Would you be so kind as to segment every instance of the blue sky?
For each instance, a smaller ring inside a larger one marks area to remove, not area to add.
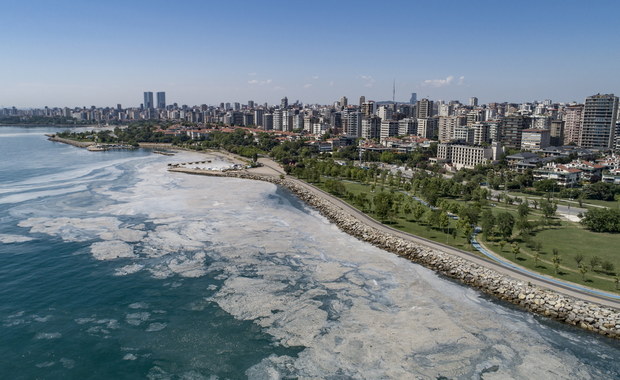
[[[56,1],[0,0],[0,106],[36,107],[43,106],[106,106],[110,105],[139,106],[143,91],[166,91],[168,103],[191,104],[250,101],[275,103],[286,94],[291,102],[298,99],[306,103],[331,103],[344,95],[356,103],[360,95],[376,100],[390,99],[395,79],[397,100],[408,100],[411,92],[438,100],[465,100],[476,95],[481,102],[502,101],[516,102],[549,99],[556,101],[580,101],[594,93],[620,93],[620,2],[602,0],[589,2],[568,0],[508,1],[320,1],[164,1],[158,0]]]

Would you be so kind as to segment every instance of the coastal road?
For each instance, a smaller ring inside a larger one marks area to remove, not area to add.
[[[482,258],[470,252],[461,250],[398,230],[383,224],[370,217],[347,203],[312,185],[288,175],[287,179],[304,188],[311,193],[328,201],[353,217],[366,224],[382,232],[396,236],[405,240],[424,245],[430,248],[451,254],[515,279],[555,291],[561,294],[615,308],[620,310],[620,301],[599,295],[571,288],[569,284],[563,285],[561,281],[536,274],[526,269],[514,265],[508,266]],[[279,165],[267,157],[259,159],[266,169],[272,169],[272,174],[263,169],[262,175],[278,176],[285,173]]]

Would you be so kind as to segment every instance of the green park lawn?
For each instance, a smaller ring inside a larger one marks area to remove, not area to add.
[[[484,245],[506,258],[524,267],[565,280],[595,288],[618,292],[614,277],[603,272],[599,263],[594,272],[591,270],[590,259],[595,256],[599,257],[602,262],[606,260],[614,264],[616,274],[620,269],[620,234],[596,233],[586,230],[576,223],[563,221],[560,226],[547,228],[536,233],[532,240],[541,242],[542,246],[537,264],[535,257],[535,251],[520,243],[521,253],[515,258],[510,244],[506,244],[502,250],[497,239],[486,242],[482,241]],[[588,266],[589,270],[585,275],[585,282],[574,258],[579,254],[584,256],[582,263]],[[558,250],[561,261],[560,268],[557,275],[552,261],[554,248]]]
[[[582,263],[590,267],[590,259],[596,255],[602,261],[609,261],[615,266],[615,273],[620,273],[620,234],[596,233],[586,230],[578,223],[564,221],[554,218],[553,225],[539,228],[531,238],[542,245],[537,263],[535,257],[535,251],[527,246],[519,237],[513,237],[520,247],[520,252],[515,259],[510,242],[506,243],[502,251],[499,243],[501,239],[496,237],[484,242],[481,235],[478,240],[488,248],[509,260],[529,269],[564,280],[604,290],[618,292],[614,277],[603,272],[600,263],[593,272],[590,268],[585,275],[585,282],[574,258],[578,253],[584,256]],[[460,233],[454,238],[450,232],[456,228],[456,221],[451,219],[448,227],[444,231],[431,227],[420,221],[413,221],[411,215],[404,216],[402,210],[389,221],[382,221],[386,224],[414,235],[429,239],[464,250],[477,253]],[[371,185],[350,181],[342,181],[346,191],[355,194],[366,193],[367,199],[372,200],[373,196],[382,190],[381,185],[377,185],[373,194]],[[517,219],[517,205],[508,205],[503,202],[489,201],[487,207],[496,215],[501,212],[509,212]],[[552,260],[554,247],[558,251],[561,259],[560,269],[556,275]],[[369,206],[363,207],[343,198],[348,203],[378,220],[379,219]],[[530,210],[529,221],[538,221],[543,217],[539,210]],[[448,199],[452,202],[467,204],[463,199]],[[323,182],[314,184],[325,190]],[[385,186],[382,191],[390,191],[389,187]],[[519,231],[515,228],[515,234]]]

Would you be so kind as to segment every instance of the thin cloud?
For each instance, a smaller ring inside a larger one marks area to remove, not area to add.
[[[313,86],[312,84],[308,83],[309,84],[305,84],[304,83],[303,88],[309,88]]]
[[[368,75],[360,75],[360,78],[365,82],[363,86],[366,87],[370,88],[374,86],[374,84],[376,81],[372,76]]]
[[[313,76],[312,75],[312,79],[317,80],[319,79],[319,76],[317,75]]]
[[[460,76],[458,81],[457,85],[461,86],[464,85],[465,78],[464,76]]]
[[[454,80],[454,76],[450,75],[451,76],[448,76],[444,79],[434,79],[424,80],[422,84],[422,86],[439,88],[439,87],[443,87],[451,85]]]
[[[246,75],[250,76],[255,76],[258,74],[255,72],[251,72]]]
[[[248,84],[253,85],[262,85],[271,84],[272,82],[272,80],[271,79],[263,80],[259,80],[261,81],[254,79],[248,81]]]

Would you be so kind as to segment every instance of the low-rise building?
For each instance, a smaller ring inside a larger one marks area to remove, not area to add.
[[[438,162],[450,162],[456,169],[467,168],[473,168],[477,165],[487,163],[498,158],[501,153],[501,146],[497,143],[493,143],[491,147],[469,145],[454,143],[440,143],[437,147],[438,150],[437,155]]]
[[[543,180],[547,179],[554,180],[559,185],[565,187],[571,187],[575,186],[580,182],[582,170],[575,168],[571,168],[566,166],[553,163],[548,163],[548,164],[538,169],[533,170],[533,174],[534,180]]]
[[[522,130],[521,143],[521,150],[532,151],[538,151],[547,147],[550,146],[550,131],[547,129],[526,129]]]

